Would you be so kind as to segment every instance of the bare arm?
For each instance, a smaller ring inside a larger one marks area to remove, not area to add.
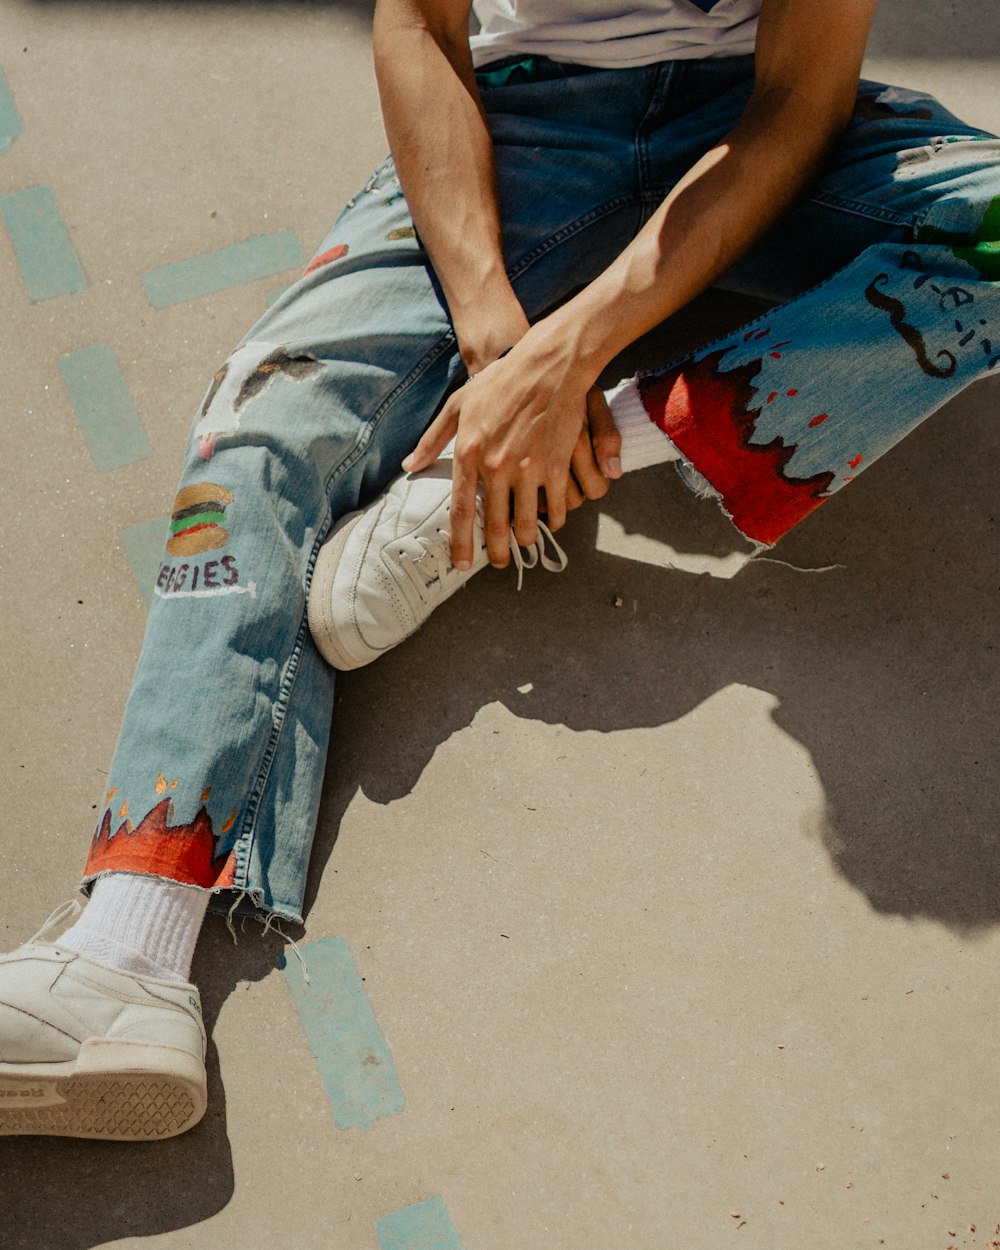
[[[495,184],[493,150],[476,87],[468,39],[469,0],[377,0],[373,34],[375,67],[387,136],[410,212],[443,288],[464,361],[470,372],[478,372],[521,338],[529,326],[505,274]]]
[[[406,464],[416,470],[431,462],[447,440],[459,430],[452,504],[452,557],[458,565],[471,557],[471,520],[478,480],[485,484],[487,533],[493,563],[505,564],[510,498],[514,498],[515,532],[523,543],[534,539],[539,488],[545,489],[549,522],[557,528],[564,520],[568,463],[583,426],[587,394],[603,367],[623,348],[713,282],[769,228],[807,185],[833,140],[851,116],[861,60],[876,0],[830,0],[821,7],[809,0],[763,0],[758,34],[755,88],[744,113],[724,140],[708,152],[673,189],[648,223],[608,269],[576,297],[530,329],[513,350],[450,400]]]
[[[819,6],[809,0],[764,0],[758,29],[755,87],[746,109],[729,134],[681,179],[634,241],[602,275],[546,325],[544,334],[566,338],[577,368],[598,373],[621,349],[685,304],[727,270],[771,227],[813,178],[827,149],[852,116],[861,62],[876,0],[839,0]]]

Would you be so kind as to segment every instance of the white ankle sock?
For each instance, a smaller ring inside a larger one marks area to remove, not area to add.
[[[195,946],[209,899],[209,891],[176,883],[163,878],[123,873],[111,873],[100,876],[93,886],[91,898],[78,921],[58,939],[58,943],[109,967],[175,982],[188,980]]]
[[[623,472],[628,472],[668,461],[681,459],[680,453],[671,441],[650,418],[642,402],[635,379],[624,381],[605,393],[613,417],[622,439],[621,458]]]

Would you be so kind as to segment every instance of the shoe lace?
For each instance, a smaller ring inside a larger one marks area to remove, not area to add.
[[[440,526],[433,537],[420,535],[413,540],[415,552],[400,551],[401,562],[408,572],[422,598],[426,600],[436,590],[442,590],[457,577],[469,576],[455,568],[450,558],[450,533]],[[523,549],[519,546],[512,530],[509,537],[511,560],[517,571],[517,591],[522,589],[524,570],[534,568],[540,564],[546,571],[558,573],[564,571],[568,564],[568,558],[547,525],[539,519],[537,523],[538,535],[534,543]],[[482,502],[477,501],[477,515],[482,526]]]

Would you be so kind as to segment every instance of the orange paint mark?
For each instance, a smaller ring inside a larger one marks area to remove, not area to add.
[[[820,413],[809,421],[809,428],[815,428],[827,420],[829,415],[825,413]]]
[[[171,790],[175,789],[178,783],[178,779],[174,779],[170,784],[170,788]]]
[[[842,478],[843,482],[848,482],[854,480],[854,475],[847,475]]]
[[[852,469],[855,469],[862,463],[863,457],[860,453],[859,455],[848,461],[849,465]]]
[[[119,812],[119,819],[123,819],[128,816],[129,807],[126,801],[122,806]]]
[[[792,397],[797,396],[798,392],[797,388],[794,388],[787,391],[786,393],[788,397]]]
[[[235,809],[231,815],[222,827],[222,833],[229,833],[235,823],[239,809]]]
[[[778,397],[778,392],[771,392],[767,397],[766,403],[770,404]]]
[[[332,262],[340,259],[347,255],[349,249],[346,244],[337,244],[332,247],[323,253],[314,258],[304,272],[303,277],[307,276],[323,266]]]
[[[167,787],[167,782],[165,777],[162,772],[158,773],[155,785],[155,790],[158,795],[162,795]]]
[[[782,356],[781,353],[777,351],[771,351],[769,354],[772,358],[781,360]]]
[[[267,374],[280,371],[281,365],[277,363],[266,363],[258,366],[257,372]]]
[[[101,826],[94,838],[84,871],[88,877],[107,871],[122,871],[161,876],[167,879],[204,888],[231,888],[235,880],[235,851],[223,856],[215,855],[217,842],[208,813],[202,808],[190,825],[169,825],[169,800],[163,798],[136,827],[130,820],[112,833],[110,812],[106,812]]]
[[[206,803],[212,791],[212,787],[208,785],[201,793],[201,803]]]
[[[111,798],[117,793],[118,787],[116,786],[107,790],[105,797],[104,804],[106,807],[110,802]]]

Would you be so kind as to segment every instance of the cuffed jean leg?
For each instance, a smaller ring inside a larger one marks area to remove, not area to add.
[[[156,585],[144,643],[85,871],[86,881],[110,869],[152,874],[226,893],[225,906],[244,893],[255,907],[289,919],[301,919],[301,902],[326,758],[334,676],[310,643],[304,606],[316,550],[332,522],[378,492],[396,472],[459,370],[451,327],[413,244],[413,229],[403,203],[384,204],[397,188],[389,164],[377,172],[301,280],[273,306],[215,375],[193,428]]]
[[[791,527],[842,488],[960,390],[1000,366],[1000,140],[966,126],[926,95],[864,82],[855,118],[808,202],[790,214],[729,277],[728,285],[772,296],[818,283],[734,335],[729,335],[673,366],[642,377],[638,383],[647,411],[716,494],[741,532],[761,545],[772,545]]]
[[[213,378],[190,436],[141,654],[85,870],[85,882],[112,870],[158,875],[218,892],[217,909],[238,901],[275,916],[299,920],[329,741],[334,678],[307,634],[305,603],[317,550],[332,523],[384,489],[463,370],[443,302],[390,162],[386,161],[341,216],[304,276],[262,318]],[[559,70],[542,79],[493,99],[505,240],[512,278],[529,316],[601,270],[640,221],[627,154],[633,131],[627,115],[641,109],[651,72],[627,76],[632,96],[618,102],[615,127],[580,126],[581,113],[607,118],[605,79],[596,74],[568,100]]]

